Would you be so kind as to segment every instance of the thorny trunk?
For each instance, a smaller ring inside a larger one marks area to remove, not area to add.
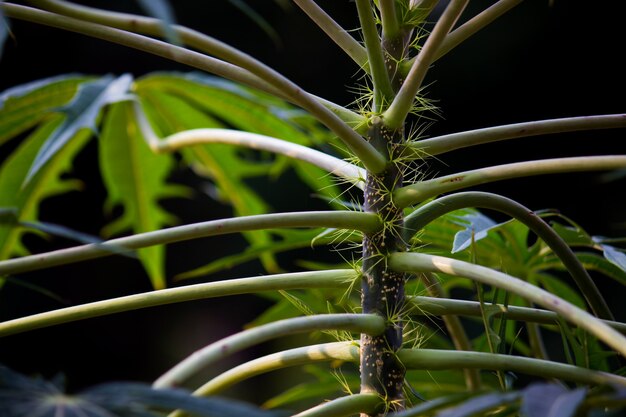
[[[403,327],[401,317],[404,301],[404,287],[405,275],[391,271],[386,266],[386,255],[391,252],[405,250],[400,231],[403,220],[403,211],[394,206],[391,195],[394,189],[402,186],[403,179],[401,170],[391,162],[387,169],[379,175],[368,174],[364,194],[365,200],[364,207],[365,211],[378,213],[385,225],[381,232],[363,236],[363,273],[361,286],[362,296],[362,313],[380,314],[388,323],[384,333],[378,336],[361,335],[361,393],[376,393],[383,396],[391,409],[402,409],[404,404],[403,389],[405,370],[397,358],[396,353],[402,344]],[[369,140],[382,152],[391,154],[391,160],[403,138],[403,131],[389,132],[383,125],[380,119],[376,119],[369,131]]]
[[[390,163],[385,171],[379,174],[368,173],[364,193],[364,211],[377,213],[386,225],[381,232],[363,237],[363,273],[361,286],[362,296],[362,312],[378,314],[386,319],[387,325],[384,334],[374,337],[365,334],[361,334],[361,356],[360,365],[362,393],[377,393],[385,399],[389,411],[404,409],[403,387],[406,370],[395,354],[403,344],[403,330],[402,313],[405,301],[404,286],[407,274],[398,273],[388,270],[385,259],[390,252],[406,251],[406,244],[403,240],[401,231],[404,218],[403,211],[393,205],[392,194],[395,189],[403,186],[403,168],[397,162],[405,142],[404,129],[392,131],[385,127],[382,119],[374,117],[368,133],[368,140],[382,153],[389,156]],[[411,29],[399,31],[393,39],[382,38],[382,43],[387,69],[393,88],[396,92],[401,87],[403,80],[398,70],[398,64],[407,57],[412,33]]]

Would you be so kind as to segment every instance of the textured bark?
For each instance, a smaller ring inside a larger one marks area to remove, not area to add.
[[[389,323],[383,334],[373,337],[365,334],[361,335],[361,393],[377,393],[386,399],[391,409],[401,409],[404,403],[403,388],[405,370],[395,354],[401,346],[403,326],[401,317],[405,299],[404,289],[405,275],[388,270],[386,263],[386,255],[391,252],[404,251],[405,246],[400,233],[403,220],[403,212],[395,207],[391,198],[391,194],[395,188],[402,186],[402,171],[391,162],[385,171],[376,175],[368,174],[364,192],[365,200],[364,211],[377,213],[386,224],[381,232],[364,235],[363,244],[362,308],[363,313],[379,314]],[[376,120],[369,131],[369,141],[384,154],[395,153],[395,149],[403,139],[401,131],[390,132],[384,128],[380,120]]]

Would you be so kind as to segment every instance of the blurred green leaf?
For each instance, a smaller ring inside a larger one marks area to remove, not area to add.
[[[474,397],[452,408],[437,414],[438,417],[470,417],[480,415],[484,415],[488,412],[497,408],[513,404],[520,400],[520,394],[516,392],[506,392],[504,393],[491,393]]]
[[[0,168],[0,187],[3,191],[0,195],[0,207],[14,207],[17,224],[0,224],[0,259],[6,259],[15,254],[27,254],[28,252],[20,242],[20,238],[26,229],[19,227],[19,222],[30,221],[36,221],[38,217],[38,209],[41,201],[50,196],[61,194],[73,190],[79,189],[79,181],[68,179],[61,179],[61,174],[69,171],[74,157],[87,141],[90,135],[87,131],[80,132],[62,149],[52,156],[51,160],[24,186],[24,181],[35,157],[41,146],[61,122],[60,117],[56,117],[41,126],[22,142],[18,148],[6,159]]]
[[[156,155],[148,147],[135,124],[131,104],[124,102],[112,105],[104,121],[100,142],[100,165],[102,174],[108,193],[107,207],[109,211],[116,205],[122,205],[123,213],[103,230],[103,235],[110,236],[129,230],[135,233],[141,233],[160,229],[165,225],[175,223],[175,218],[159,206],[159,201],[165,198],[187,196],[187,189],[166,182],[174,163],[172,155]],[[164,267],[164,247],[160,245],[138,250],[138,255],[152,282],[154,289],[165,288],[166,282]]]
[[[19,135],[34,126],[59,107],[70,101],[75,94],[79,85],[86,78],[73,74],[69,74],[44,79],[10,88],[0,94],[0,144]]]

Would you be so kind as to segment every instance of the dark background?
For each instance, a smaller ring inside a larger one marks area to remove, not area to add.
[[[623,15],[617,1],[526,1],[437,62],[427,77],[427,96],[435,101],[443,116],[426,132],[429,136],[489,126],[540,119],[625,112]],[[64,325],[0,339],[0,361],[24,373],[39,372],[48,377],[58,372],[66,373],[71,389],[111,380],[152,380],[196,348],[236,331],[269,304],[259,298],[244,296],[200,301],[121,314]],[[345,105],[354,99],[348,87],[359,81],[358,68],[295,7],[286,11],[270,0],[248,0],[282,37],[278,46],[258,26],[226,1],[173,1],[178,22],[200,30],[232,44],[273,66],[309,91]],[[68,72],[99,74],[129,72],[137,76],[156,70],[188,70],[183,66],[124,47],[24,22],[11,21],[14,38],[9,39],[0,62],[0,90],[21,83]],[[51,309],[149,290],[149,282],[139,265],[131,260],[113,257],[19,276],[25,281],[50,290],[62,298],[62,302],[9,283],[0,293],[0,319],[4,320]],[[480,189],[502,193],[534,209],[557,208],[595,235],[626,236],[626,179],[606,182],[599,173],[536,177],[493,184]],[[482,146],[474,150],[461,150],[445,156],[445,162],[432,162],[429,171],[430,176],[484,166],[535,158],[626,153],[624,130],[613,130],[563,134]],[[84,179],[84,190],[44,201],[40,218],[95,235],[108,220],[101,211],[105,195],[96,167],[97,151],[94,140],[78,157],[72,175]],[[168,271],[173,274],[203,264],[207,258],[243,248],[243,240],[237,237],[168,246]],[[200,192],[192,199],[165,202],[185,223],[229,216],[229,210]],[[268,195],[277,211],[297,207],[308,191],[284,178],[266,189],[287,190],[288,199],[276,193]],[[327,0],[318,2],[347,29],[357,27],[355,7],[351,1]],[[48,241],[29,235],[27,241],[34,251],[45,251],[71,244],[59,239]],[[612,306],[623,305],[624,289],[602,279],[601,285]],[[95,1],[82,3],[138,13],[133,1]],[[259,274],[259,266],[251,264],[210,279]],[[463,17],[472,16],[492,2],[473,1]],[[174,174],[173,180],[198,184],[183,168]],[[248,390],[249,399],[264,398],[260,390]]]

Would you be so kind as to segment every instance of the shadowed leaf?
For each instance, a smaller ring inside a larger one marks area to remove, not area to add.
[[[557,384],[534,384],[525,389],[523,393],[521,408],[521,412],[527,417],[571,417],[575,416],[578,409],[586,397],[586,389],[582,388],[570,391]]]

